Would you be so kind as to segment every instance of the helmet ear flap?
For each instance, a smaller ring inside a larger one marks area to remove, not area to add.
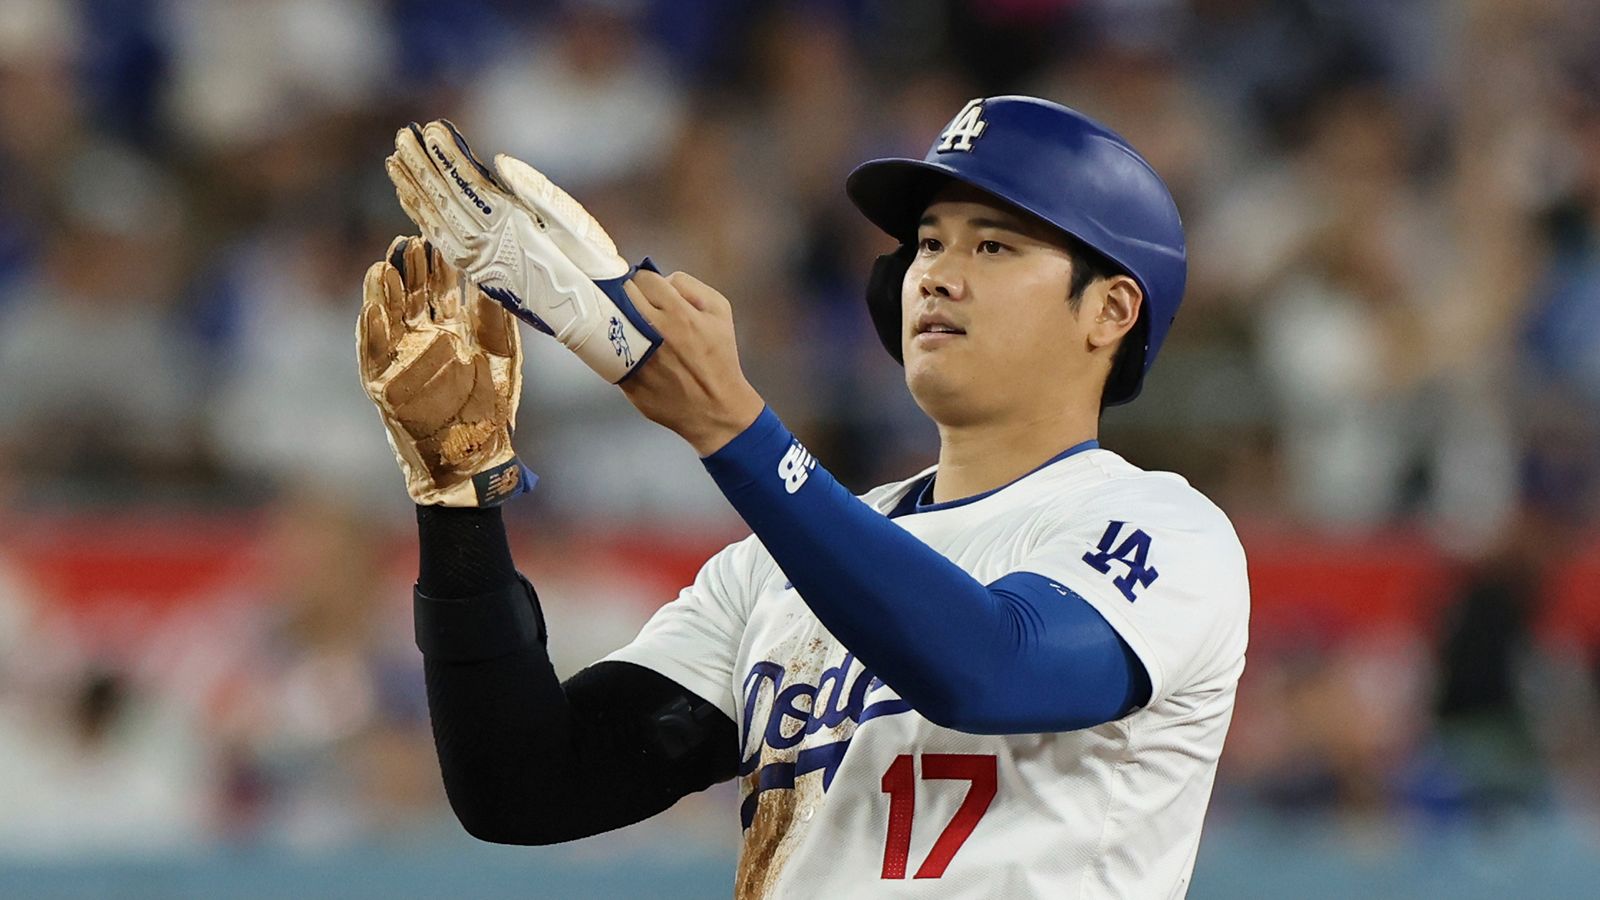
[[[1134,327],[1124,338],[1124,344],[1115,359],[1113,371],[1109,374],[1102,396],[1102,408],[1129,403],[1141,393],[1144,371],[1144,362],[1148,347],[1149,319],[1147,311],[1142,311]]]
[[[904,280],[917,248],[911,243],[904,243],[893,252],[879,256],[873,264],[866,288],[867,306],[876,331],[884,347],[899,364],[904,364],[902,345],[903,336],[901,302],[901,294]]]

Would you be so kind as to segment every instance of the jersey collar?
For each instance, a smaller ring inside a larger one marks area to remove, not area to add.
[[[989,490],[967,497],[936,503],[932,501],[932,491],[937,471],[931,472],[914,482],[900,498],[888,515],[889,519],[903,515],[924,513],[959,507],[978,501],[998,492],[1058,462],[1083,452],[1099,448],[1098,439],[1089,439],[1070,447],[1014,480]]]

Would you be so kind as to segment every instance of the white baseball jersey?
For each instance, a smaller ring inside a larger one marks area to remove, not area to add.
[[[740,727],[742,844],[735,897],[1158,898],[1184,895],[1243,666],[1247,632],[1248,591],[1244,553],[1226,515],[1175,474],[1145,472],[1105,449],[1089,449],[1058,460],[994,492],[894,520],[984,584],[1016,571],[1036,572],[1078,593],[1096,608],[1136,653],[1148,671],[1153,693],[1148,705],[1113,723],[1071,732],[991,736],[960,733],[925,720],[846,649],[817,620],[755,537],[731,545],[707,562],[693,584],[655,614],[632,643],[607,657],[650,667],[719,706]],[[924,474],[875,489],[862,499],[886,514]],[[1073,685],[1016,685],[1018,691],[1073,690]]]

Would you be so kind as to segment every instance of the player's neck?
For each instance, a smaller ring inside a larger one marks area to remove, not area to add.
[[[1098,435],[1098,410],[1091,415],[1063,415],[1058,411],[1033,417],[1020,417],[1013,421],[958,425],[939,424],[941,440],[938,472],[934,483],[933,500],[941,503],[972,496],[1001,487],[1029,473],[1066,449]]]

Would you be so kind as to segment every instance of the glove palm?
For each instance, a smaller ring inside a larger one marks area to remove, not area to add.
[[[399,238],[392,243],[385,260],[370,266],[364,281],[364,296],[357,329],[358,355],[364,388],[381,413],[411,496],[417,503],[456,506],[493,506],[531,487],[533,476],[516,458],[510,439],[520,398],[522,357],[519,333],[506,310],[461,279],[460,273],[419,237]],[[471,298],[463,303],[463,288]]]

